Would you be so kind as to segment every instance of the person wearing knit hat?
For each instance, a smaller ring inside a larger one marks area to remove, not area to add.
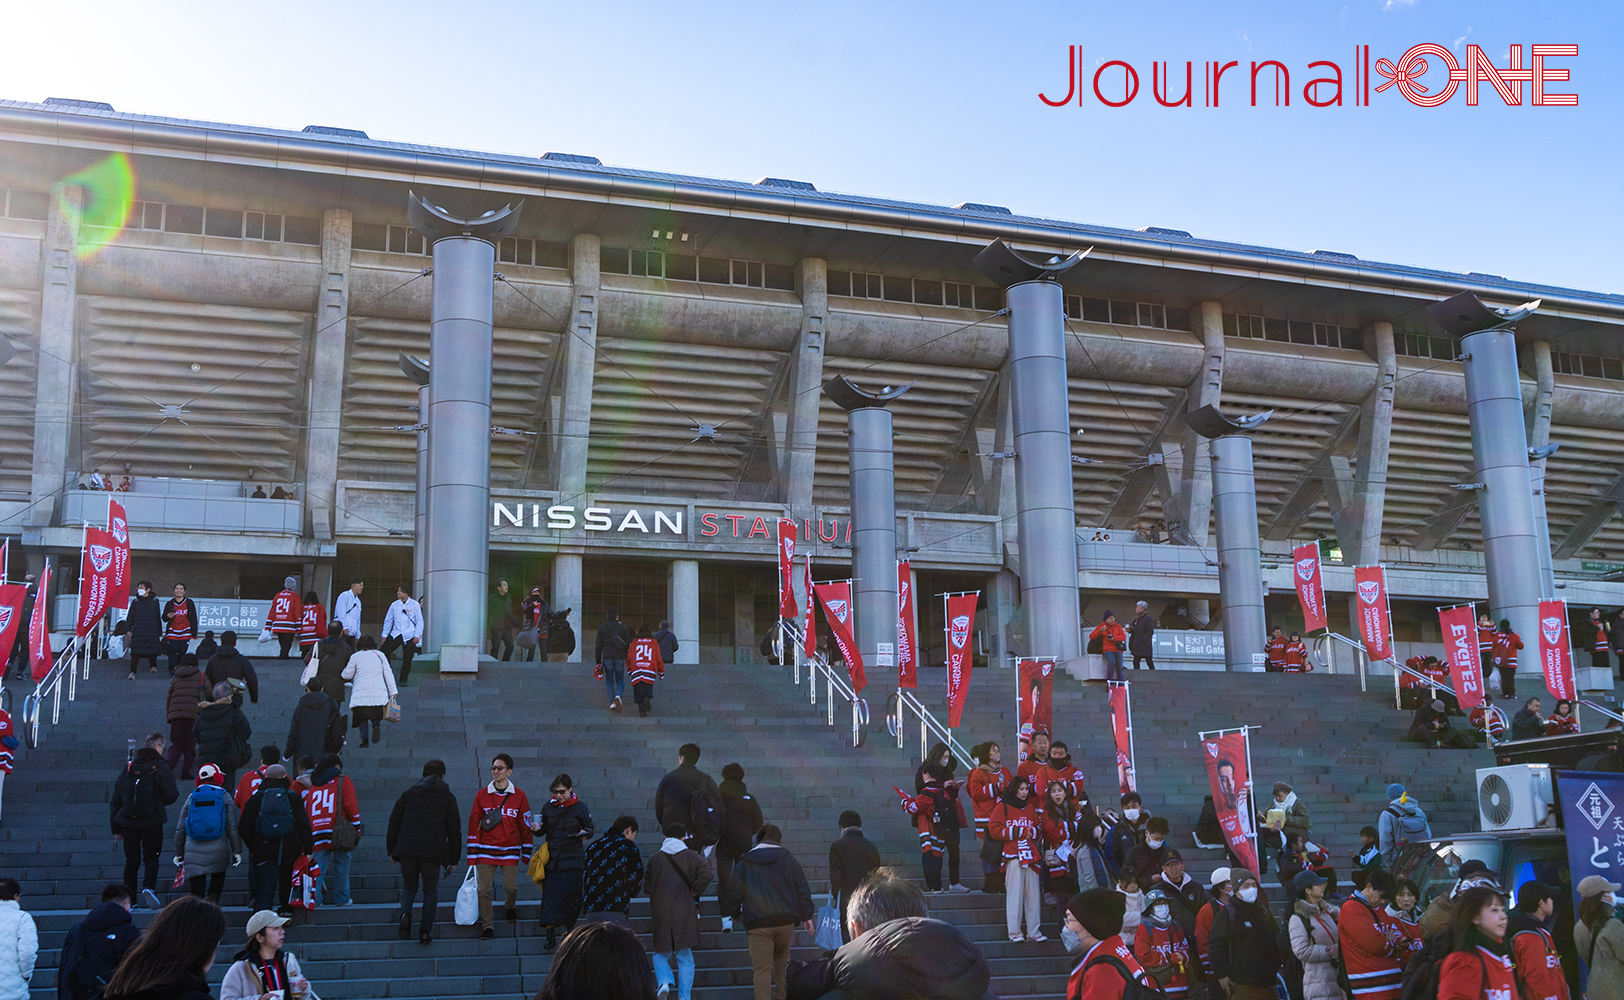
[[[1384,865],[1391,870],[1396,869],[1399,852],[1407,846],[1431,840],[1432,834],[1427,815],[1407,792],[1404,785],[1396,782],[1389,785],[1386,790],[1388,802],[1377,822],[1378,844]]]
[[[1233,869],[1231,879],[1236,891],[1229,905],[1216,912],[1210,942],[1210,956],[1214,976],[1232,1000],[1276,1000],[1275,982],[1282,964],[1278,943],[1278,925],[1260,891],[1257,874],[1241,869]]]
[[[225,788],[225,774],[215,763],[199,766],[194,790],[182,805],[175,831],[175,863],[189,882],[191,894],[218,904],[227,869],[241,863],[242,845],[238,828],[238,810],[230,794]]]
[[[312,852],[313,843],[311,823],[298,791],[291,788],[288,771],[280,763],[266,767],[262,782],[242,811],[240,829],[250,856],[250,888],[253,896],[252,905],[259,910],[275,908],[289,914],[291,909],[278,903],[279,898],[285,904],[295,864],[300,856]]]
[[[1091,648],[1098,643],[1098,648],[1105,661],[1108,681],[1124,681],[1122,658],[1123,652],[1127,647],[1127,633],[1117,620],[1113,612],[1107,609],[1100,624],[1090,633],[1088,643]]]
[[[1143,967],[1121,936],[1125,904],[1123,895],[1110,889],[1092,889],[1072,896],[1068,902],[1063,923],[1063,936],[1070,952],[1082,956],[1069,977],[1066,993],[1068,1000],[1121,1000],[1130,977],[1147,986],[1153,985]]]
[[[1226,905],[1232,896],[1232,870],[1226,866],[1214,869],[1209,881],[1208,900],[1197,913],[1194,938],[1196,950],[1202,966],[1203,978],[1214,982],[1210,953],[1210,940],[1216,913]]]
[[[303,624],[303,603],[298,591],[299,579],[289,575],[284,581],[284,588],[276,594],[272,601],[265,627],[274,635],[280,646],[280,659],[287,659],[294,643],[299,639]]]

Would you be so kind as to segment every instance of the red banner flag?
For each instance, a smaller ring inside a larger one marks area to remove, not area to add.
[[[1578,694],[1572,658],[1566,606],[1564,601],[1544,600],[1539,603],[1539,657],[1547,687],[1557,699],[1574,700]],[[0,640],[0,649],[5,645]]]
[[[1023,762],[1027,759],[1029,745],[1035,733],[1039,731],[1052,734],[1052,701],[1054,664],[1052,660],[1025,660],[1018,662],[1019,760]]]
[[[945,599],[945,613],[946,617],[948,725],[950,729],[960,725],[971,677],[973,658],[969,642],[979,599],[978,592],[950,596]]]
[[[1293,549],[1294,579],[1305,622],[1304,633],[1328,628],[1328,624],[1320,564],[1320,555],[1317,541]]]
[[[22,628],[22,608],[26,601],[26,584],[0,584],[0,665],[8,662],[17,636]]]
[[[1128,682],[1109,682],[1109,701],[1120,794],[1136,791],[1136,779],[1133,758],[1131,707]]]
[[[854,640],[850,581],[839,581],[815,585],[815,589],[825,611],[835,643],[839,646],[847,667],[853,690],[859,693],[866,685],[866,674],[862,658]]]
[[[1203,740],[1207,770],[1217,815],[1229,848],[1248,872],[1257,873],[1258,859],[1253,838],[1252,783],[1248,765],[1249,756],[1247,734],[1243,731]]]
[[[48,561],[36,586],[36,597],[29,623],[29,648],[31,676],[39,684],[50,671],[53,663],[53,653],[51,648],[47,613],[50,575],[50,566]]]
[[[82,552],[79,593],[79,610],[75,633],[81,637],[87,635],[107,611],[109,604],[109,589],[115,557],[116,541],[110,533],[102,529],[86,527]]]
[[[794,620],[798,616],[800,608],[794,590],[793,565],[798,527],[797,523],[792,519],[780,517],[777,521],[779,568],[779,595],[780,599],[779,618]]]
[[[910,563],[906,560],[898,562],[898,688],[917,689],[917,663],[914,627],[914,596],[912,584]]]
[[[804,581],[805,599],[805,625],[803,641],[803,654],[809,660],[817,653],[815,592],[812,580],[811,555],[807,555],[805,565]]]
[[[1369,659],[1374,662],[1393,658],[1393,654],[1384,568],[1380,566],[1355,567],[1354,574],[1358,612],[1358,630]]]
[[[130,544],[127,517],[123,505],[117,500],[109,499],[109,508],[107,530],[114,540],[114,561],[109,583],[108,603],[111,608],[124,608],[129,604],[130,588]]]
[[[1474,610],[1476,606],[1470,604],[1440,610],[1439,619],[1449,668],[1460,709],[1467,711],[1483,702],[1484,682],[1478,644]]]

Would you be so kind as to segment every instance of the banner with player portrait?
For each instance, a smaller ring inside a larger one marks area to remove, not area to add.
[[[1258,857],[1256,848],[1249,752],[1249,734],[1246,728],[1200,734],[1213,800],[1226,843],[1231,851],[1248,871],[1257,873]]]
[[[1042,732],[1052,735],[1052,705],[1054,661],[1050,659],[1018,659],[1017,664],[1018,691],[1019,751],[1018,761],[1024,762],[1028,755],[1028,747],[1035,733]]]

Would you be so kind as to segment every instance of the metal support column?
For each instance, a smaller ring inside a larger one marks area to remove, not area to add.
[[[1222,621],[1225,643],[1226,670],[1244,672],[1253,670],[1253,653],[1261,650],[1268,631],[1263,599],[1259,535],[1251,438],[1241,435],[1227,435],[1210,441],[1214,509],[1216,522]]]

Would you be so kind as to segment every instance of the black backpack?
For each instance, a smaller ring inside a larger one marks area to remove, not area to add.
[[[1125,964],[1113,955],[1105,954],[1088,962],[1084,968],[1084,972],[1096,965],[1107,964],[1111,966],[1122,976],[1125,984],[1121,1000],[1168,1000],[1168,995],[1160,989],[1142,982],[1130,973]]]
[[[1294,902],[1288,902],[1285,917],[1277,934],[1276,944],[1281,960],[1279,975],[1286,987],[1290,1000],[1303,1000],[1304,964],[1296,955],[1290,939],[1290,921],[1294,917],[1302,921],[1312,942],[1312,929],[1304,915],[1294,912]]]
[[[279,839],[292,832],[293,818],[290,789],[278,788],[263,789],[259,815],[256,822],[257,833],[265,839]]]
[[[155,819],[159,814],[160,809],[156,787],[156,767],[149,767],[140,772],[135,771],[133,761],[126,769],[130,779],[130,785],[124,810],[129,819],[137,821]]]
[[[1412,956],[1403,973],[1401,1000],[1436,1000],[1439,988],[1439,975],[1442,962],[1453,949],[1452,936],[1448,930],[1439,932],[1426,942],[1423,948]]]
[[[229,732],[227,747],[224,754],[224,760],[225,770],[234,771],[251,761],[254,755],[247,735],[242,729],[233,723]]]
[[[690,796],[690,831],[701,843],[712,844],[718,842],[722,834],[724,825],[724,804],[718,787],[709,776],[705,775],[701,784]]]
[[[85,995],[99,996],[118,965],[121,957],[116,933],[92,933],[87,930],[82,952],[78,960],[69,972],[72,982],[80,987]]]

